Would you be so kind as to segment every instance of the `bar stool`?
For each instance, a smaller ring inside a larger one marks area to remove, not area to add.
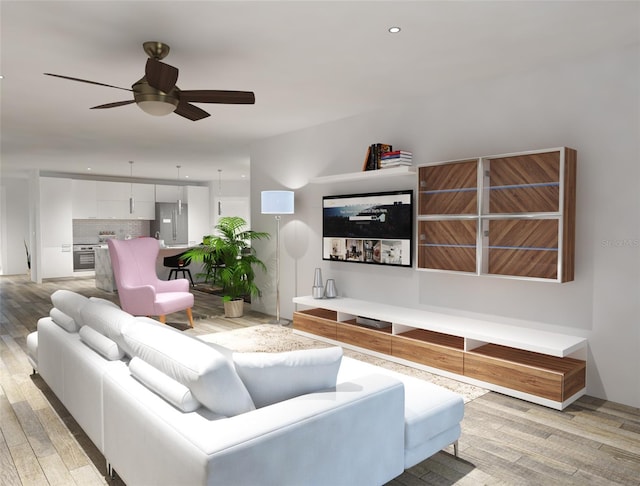
[[[183,255],[187,252],[183,252],[183,253],[171,256],[165,257],[163,263],[166,268],[171,268],[169,275],[168,280],[172,280],[172,276],[176,279],[178,279],[178,272],[182,272],[182,278],[186,279],[188,274],[189,281],[191,281],[191,285],[194,286],[194,282],[190,270],[187,268],[191,261],[190,257],[186,257]]]

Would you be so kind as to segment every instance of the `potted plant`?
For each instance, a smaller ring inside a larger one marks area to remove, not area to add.
[[[250,245],[251,241],[270,238],[269,233],[250,230],[246,229],[247,223],[242,217],[221,217],[216,226],[217,234],[205,236],[201,245],[187,251],[184,255],[194,261],[203,263],[205,270],[205,281],[222,286],[225,317],[239,317],[243,315],[243,303],[246,296],[254,297],[262,295],[260,289],[256,287],[254,265],[266,272],[266,266],[256,255],[254,250]]]

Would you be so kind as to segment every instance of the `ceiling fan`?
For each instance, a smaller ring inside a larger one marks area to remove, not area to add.
[[[146,113],[157,116],[161,116],[175,113],[190,120],[196,121],[207,117],[211,114],[190,103],[252,104],[256,103],[254,92],[244,91],[212,90],[180,90],[176,85],[178,77],[178,69],[160,61],[168,55],[170,48],[167,44],[153,41],[143,43],[143,47],[149,58],[146,63],[145,74],[141,79],[134,83],[130,89],[93,81],[44,72],[45,75],[133,92],[133,100],[114,102],[92,107],[91,109],[101,109],[117,107],[135,103]]]

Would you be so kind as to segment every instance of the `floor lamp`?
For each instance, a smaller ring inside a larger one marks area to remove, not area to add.
[[[269,322],[272,324],[278,324],[287,325],[289,321],[280,319],[280,220],[282,214],[294,214],[294,191],[261,191],[261,214],[274,214],[277,223],[276,238],[276,319]]]

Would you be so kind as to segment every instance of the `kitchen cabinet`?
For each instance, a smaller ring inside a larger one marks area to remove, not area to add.
[[[138,219],[153,220],[155,217],[155,185],[149,184],[101,181],[96,181],[97,215],[98,219]],[[135,202],[133,214],[130,210],[130,205],[129,200],[132,194]]]
[[[96,185],[97,203],[97,211],[99,219],[125,219],[129,211],[129,206],[128,202],[129,194],[129,184],[121,182],[97,181]]]
[[[72,179],[41,177],[39,181],[39,203],[40,261],[40,278],[50,278],[67,277],[73,275],[73,239],[72,216]]]
[[[186,187],[182,186],[172,185],[155,185],[155,202],[165,202],[176,203],[178,199],[181,199],[183,203],[188,203]]]
[[[72,219],[95,219],[98,217],[97,206],[97,182],[90,180],[80,180],[74,179],[72,182]]]
[[[132,186],[131,191],[135,200],[133,213],[129,212],[128,197],[127,198],[127,209],[128,215],[126,219],[136,219],[151,220],[155,219],[155,186],[152,184],[133,183]]]
[[[210,219],[209,187],[203,186],[187,186],[185,191],[188,202],[188,241],[189,245],[196,245],[202,242],[203,236],[211,234]]]

